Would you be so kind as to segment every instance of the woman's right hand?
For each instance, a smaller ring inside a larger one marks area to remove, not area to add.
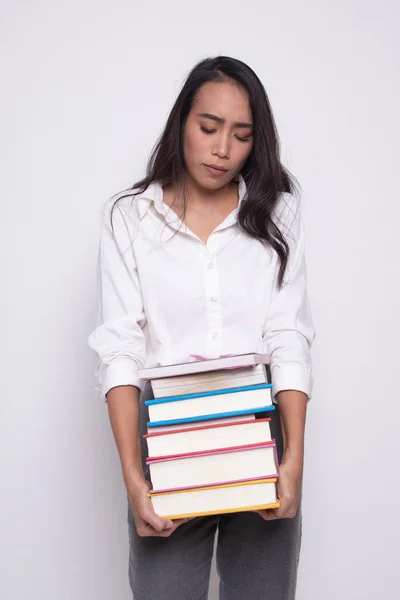
[[[139,482],[137,481],[129,483],[126,486],[138,535],[142,537],[154,536],[163,537],[168,537],[182,524],[191,519],[182,519],[172,520],[161,517],[155,513],[151,499],[146,495],[151,488],[151,486],[149,482],[144,479]]]

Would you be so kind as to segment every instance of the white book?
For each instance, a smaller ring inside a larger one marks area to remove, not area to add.
[[[196,393],[254,385],[262,383],[268,383],[264,364],[260,364],[255,367],[250,367],[209,372],[180,377],[176,377],[157,379],[151,381],[154,398],[158,398]]]
[[[207,424],[188,429],[174,429],[169,432],[154,432],[144,436],[147,443],[149,458],[162,457],[173,455],[212,450],[254,444],[259,444],[271,441],[270,419],[255,419],[229,423]]]
[[[269,356],[264,354],[253,353],[248,354],[234,355],[212,359],[202,360],[170,365],[143,368],[138,370],[139,377],[143,380],[150,380],[158,378],[185,375],[185,374],[198,373],[223,369],[255,366],[258,364],[268,364]]]
[[[153,490],[157,491],[204,486],[208,486],[246,480],[278,477],[278,464],[275,443],[270,442],[263,446],[231,449],[227,451],[215,451],[211,453],[207,453],[157,460],[148,462]]]
[[[272,406],[272,401],[271,388],[263,387],[265,388],[231,392],[220,394],[204,395],[199,397],[184,399],[177,398],[176,400],[160,401],[147,401],[150,421],[155,422],[182,419],[201,417],[208,415],[214,415],[241,411],[256,412],[265,407]]]
[[[245,511],[273,507],[279,505],[277,494],[276,479],[251,482],[244,484],[236,484],[227,486],[189,490],[169,493],[150,494],[155,512],[162,517],[173,519],[216,514]]]
[[[150,426],[147,427],[147,434],[151,434],[163,432],[176,431],[178,427],[181,430],[190,430],[198,427],[198,423],[190,421],[186,423],[182,423],[178,425],[175,424],[171,425],[162,425],[154,427]],[[209,425],[228,423],[231,423],[239,421],[246,421],[255,420],[255,414],[247,414],[234,417],[226,417],[224,418],[210,419],[205,422]]]
[[[178,386],[181,384],[190,383],[197,383],[222,380],[227,379],[234,379],[242,377],[244,375],[249,375],[263,373],[265,372],[265,366],[261,364],[255,366],[213,370],[200,373],[195,373],[183,375],[153,379],[151,384],[157,389],[161,389],[165,387]]]

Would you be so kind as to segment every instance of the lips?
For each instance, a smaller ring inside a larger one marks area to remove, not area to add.
[[[215,169],[222,172],[226,172],[228,170],[225,168],[217,165],[211,164],[205,164],[205,166]]]

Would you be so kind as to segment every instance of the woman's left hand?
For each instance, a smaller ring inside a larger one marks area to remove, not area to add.
[[[278,496],[280,500],[280,507],[275,509],[266,509],[254,511],[260,514],[266,520],[270,520],[282,518],[293,518],[297,512],[301,497],[302,476],[303,472],[302,461],[296,461],[292,459],[283,459],[280,465],[279,471],[279,475],[277,484]]]

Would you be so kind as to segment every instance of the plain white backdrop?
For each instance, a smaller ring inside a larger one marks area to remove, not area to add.
[[[282,143],[282,160],[300,180],[304,198],[310,295],[317,334],[314,350],[315,391],[308,413],[304,506],[303,542],[297,600],[371,600],[397,597],[399,560],[399,418],[398,363],[400,342],[399,295],[399,79],[398,2],[386,0],[259,1],[218,3],[156,2],[149,5],[126,0],[2,1],[0,34],[2,75],[0,163],[1,167],[1,388],[0,597],[4,600],[128,600],[126,498],[106,406],[94,391],[94,357],[87,346],[87,336],[96,324],[96,262],[101,208],[108,197],[142,177],[147,158],[187,73],[199,59],[223,53],[246,61],[263,80],[272,105]],[[213,570],[209,599],[217,599],[217,577]]]

